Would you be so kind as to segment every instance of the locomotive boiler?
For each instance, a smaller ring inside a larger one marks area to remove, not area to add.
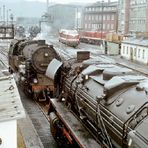
[[[95,60],[89,59],[82,62],[72,61],[68,61],[68,63],[62,63],[54,58],[50,63],[48,68],[51,69],[54,67],[55,71],[47,71],[46,75],[49,77],[59,85],[60,83],[60,92],[58,97],[50,100],[49,114],[51,129],[53,136],[59,143],[62,147],[65,143],[71,146],[84,148],[82,147],[96,148],[103,147],[114,148],[123,147],[140,148],[144,148],[148,147],[148,79],[146,76],[138,75],[130,69],[118,66],[114,63],[105,62],[99,59]],[[56,70],[58,71],[59,67],[61,72],[60,81],[56,81]]]
[[[10,72],[15,72],[17,78],[19,82],[23,87],[25,92],[29,94],[33,95],[34,98],[40,101],[46,100],[48,99],[47,97],[48,95],[52,96],[53,95],[55,90],[53,81],[45,76],[45,73],[48,65],[52,59],[52,58],[56,58],[59,59],[59,58],[52,45],[47,45],[44,40],[19,40],[15,39],[11,42],[9,50],[9,68]]]

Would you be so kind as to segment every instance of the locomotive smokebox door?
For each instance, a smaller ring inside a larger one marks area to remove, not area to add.
[[[63,63],[57,60],[58,59],[53,59],[49,64],[46,71],[46,76],[50,78],[51,79],[56,83],[58,78],[58,72]]]

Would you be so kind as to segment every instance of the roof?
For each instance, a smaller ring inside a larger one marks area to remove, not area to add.
[[[103,7],[101,6],[106,7],[117,7],[118,3],[116,2],[108,2],[110,3],[106,2],[103,2],[103,3],[99,1],[98,2],[90,4],[89,4],[85,7],[93,7],[91,6],[95,7],[93,6],[99,7]]]
[[[0,77],[0,122],[6,121],[19,119],[25,117],[25,112],[23,106],[21,102],[19,93],[14,79],[13,75],[8,75],[10,76],[6,76]]]
[[[78,31],[76,30],[72,30],[62,29],[58,32],[66,35],[72,35],[73,36],[78,35]]]
[[[148,39],[144,39],[140,38],[141,39],[133,38],[129,38],[131,39],[123,40],[122,43],[125,43],[133,45],[143,46],[148,47]]]

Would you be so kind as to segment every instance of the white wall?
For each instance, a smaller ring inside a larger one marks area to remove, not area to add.
[[[17,148],[17,124],[16,120],[11,120],[13,121],[1,122],[0,123],[0,137],[2,140],[2,145],[1,143],[0,148]]]
[[[148,64],[148,47],[146,47],[135,45],[123,43],[121,45],[121,55],[124,59],[125,58],[129,60],[137,61],[145,64]]]

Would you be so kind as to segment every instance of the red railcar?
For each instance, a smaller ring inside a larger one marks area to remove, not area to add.
[[[78,46],[79,42],[80,44],[79,36],[78,32],[75,30],[71,30],[61,29],[59,32],[59,41],[70,46],[74,47]]]
[[[101,41],[104,40],[106,36],[107,32],[92,31],[79,31],[80,37],[80,41],[85,43],[96,44],[94,45],[99,45],[103,42]]]

